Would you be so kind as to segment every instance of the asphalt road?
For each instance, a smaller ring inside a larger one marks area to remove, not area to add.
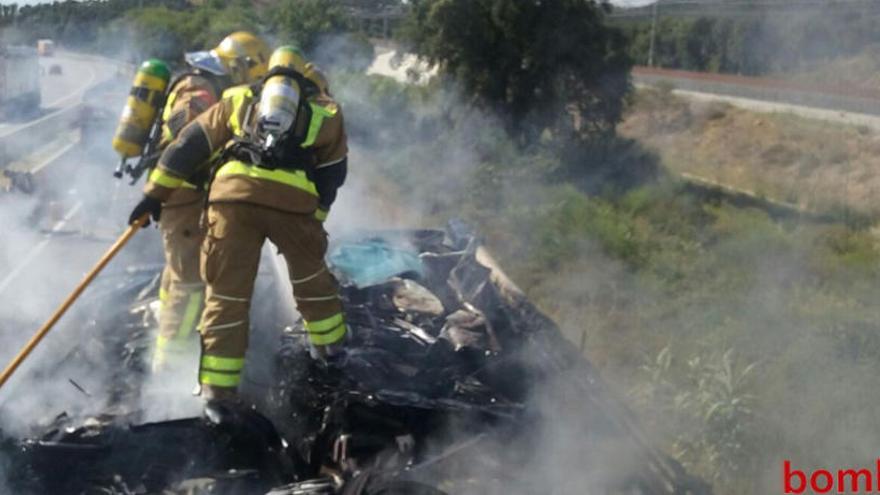
[[[82,143],[74,150],[35,166],[42,169],[36,180],[36,193],[29,195],[18,192],[0,192],[0,285],[0,367],[4,365],[51,314],[124,229],[127,214],[139,195],[139,188],[111,177],[116,158],[110,146],[112,128],[92,137],[92,143]],[[80,103],[84,92],[115,75],[117,68],[104,60],[61,53],[40,60],[47,73],[42,78],[42,107],[39,118]],[[160,239],[155,229],[150,228],[135,236],[132,242],[106,270],[109,276],[133,264],[148,264],[161,262]],[[64,347],[65,327],[78,324],[75,307],[46,340]],[[32,120],[0,123],[0,136],[30,132]],[[51,353],[37,350],[34,360],[51,359]],[[61,75],[48,75],[48,67],[56,64],[61,67]],[[108,101],[106,106],[120,111],[124,102]],[[40,142],[49,142],[53,136],[48,136]]]
[[[865,126],[880,130],[880,93],[836,85],[831,82],[821,86],[807,85],[793,81],[762,78],[639,67],[633,70],[633,82],[637,85],[654,85],[662,83],[673,86],[675,94],[694,100],[723,102],[752,111],[768,113],[789,113],[806,118],[843,124]]]
[[[115,65],[99,58],[87,57],[62,52],[58,52],[54,57],[40,57],[40,64],[42,69],[41,80],[41,106],[40,111],[28,116],[19,118],[14,117],[11,121],[0,121],[0,136],[6,135],[15,131],[29,122],[59,110],[75,105],[81,101],[83,93],[91,87],[113,76],[117,69]],[[61,68],[61,75],[50,75],[49,70],[54,64]]]

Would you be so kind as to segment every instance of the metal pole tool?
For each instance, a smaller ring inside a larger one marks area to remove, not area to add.
[[[131,225],[127,229],[116,241],[78,285],[44,325],[36,332],[13,360],[9,363],[0,376],[0,388],[4,385],[11,376],[71,306],[102,270],[118,253],[149,218],[149,212],[141,217]]]

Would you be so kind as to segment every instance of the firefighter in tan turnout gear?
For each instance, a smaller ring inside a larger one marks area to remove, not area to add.
[[[191,176],[165,200],[160,228],[162,234],[166,263],[160,287],[161,312],[159,333],[157,337],[152,364],[154,372],[175,367],[176,358],[196,352],[195,331],[204,306],[204,285],[199,274],[199,257],[204,231],[200,224],[207,174]],[[161,118],[161,140],[159,149],[165,149],[186,125],[219,100],[224,90],[231,86],[255,81],[266,73],[270,49],[261,39],[248,32],[235,32],[224,38],[218,46],[209,52],[186,53],[185,58],[192,70],[180,76],[171,85]]]
[[[312,345],[319,355],[330,355],[347,334],[337,284],[324,262],[328,237],[321,223],[345,178],[347,167],[347,146],[341,109],[320,86],[299,72],[301,58],[293,47],[283,47],[273,52],[267,76],[258,84],[227,89],[222,100],[195,119],[164,152],[145,189],[145,197],[132,212],[131,221],[149,211],[155,218],[161,211],[161,202],[167,200],[190,178],[203,172],[210,156],[221,153],[213,168],[207,215],[207,233],[202,246],[201,274],[207,285],[206,306],[201,321],[202,352],[199,379],[204,399],[234,397],[240,380],[248,340],[249,324],[248,314],[263,243],[269,238],[287,261],[297,307],[302,316]]]

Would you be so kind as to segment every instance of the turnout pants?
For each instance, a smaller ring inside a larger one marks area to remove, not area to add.
[[[164,208],[159,224],[162,235],[166,263],[162,276],[160,291],[161,308],[158,335],[153,356],[152,366],[154,371],[161,371],[174,366],[175,359],[187,353],[193,353],[196,349],[195,331],[204,305],[204,285],[200,276],[199,261],[201,244],[204,237],[204,231],[199,227],[203,204],[200,200],[183,205],[177,205]]]
[[[313,215],[292,213],[241,202],[217,203],[210,204],[207,214],[208,228],[202,247],[201,270],[206,286],[206,305],[200,326],[202,345],[199,379],[205,397],[221,397],[234,393],[239,383],[248,342],[250,300],[252,296],[263,243],[268,238],[286,259],[297,305],[313,345],[328,345],[341,341],[346,332],[336,280],[328,270],[324,260],[327,247],[327,236],[322,224]]]

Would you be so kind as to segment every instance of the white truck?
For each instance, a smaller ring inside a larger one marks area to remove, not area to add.
[[[8,46],[0,45],[0,117],[9,117],[32,112],[38,109],[41,101],[40,84],[40,68],[37,50],[30,47]]]
[[[37,49],[39,56],[50,57],[54,55],[54,41],[50,39],[39,39],[37,42]]]

